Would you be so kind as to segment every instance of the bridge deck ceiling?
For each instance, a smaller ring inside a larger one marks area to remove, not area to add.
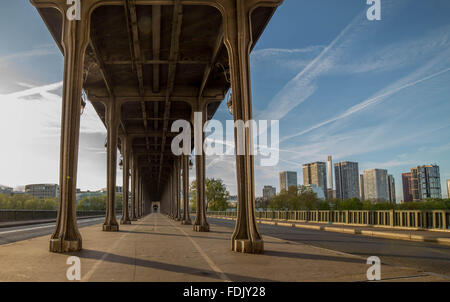
[[[171,124],[178,119],[191,120],[193,108],[201,98],[208,99],[207,118],[211,119],[230,88],[230,77],[225,71],[229,70],[228,53],[222,38],[223,34],[222,15],[215,7],[204,5],[182,5],[176,19],[175,5],[141,5],[137,2],[124,0],[122,5],[103,5],[96,8],[91,15],[90,30],[90,42],[85,53],[84,76],[84,89],[99,117],[105,125],[106,107],[112,101],[121,103],[119,135],[133,135],[132,152],[139,153],[138,165],[143,169],[148,181],[154,181],[157,176],[164,182],[170,173],[173,157],[169,154],[172,135],[163,131],[165,127],[170,132]],[[61,50],[62,22],[63,15],[54,8],[37,8]],[[253,42],[256,42],[264,30],[275,9],[274,7],[261,7],[254,10],[252,17]],[[159,175],[160,166],[166,171]],[[181,27],[176,24],[181,21]]]

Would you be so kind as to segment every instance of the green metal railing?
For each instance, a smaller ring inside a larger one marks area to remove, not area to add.
[[[320,211],[260,211],[256,212],[256,218],[261,219],[280,221],[306,222],[321,223],[329,223],[355,225],[379,226],[428,229],[437,229],[446,230],[450,229],[450,211],[446,210],[434,210],[430,211],[412,210],[382,210],[378,211],[360,210],[336,211]],[[208,215],[219,217],[236,217],[237,212],[224,211],[220,212],[208,212]]]

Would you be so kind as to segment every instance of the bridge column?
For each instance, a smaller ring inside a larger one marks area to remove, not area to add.
[[[176,165],[174,161],[173,165],[173,169],[171,175],[172,175],[171,180],[171,194],[172,212],[172,219],[175,220],[176,220],[177,216],[176,195],[176,188],[177,184],[176,177]]]
[[[196,152],[195,156],[196,160],[196,174],[197,188],[196,193],[197,201],[196,218],[193,227],[194,231],[201,232],[209,232],[209,225],[207,221],[206,214],[206,194],[205,190],[206,186],[205,175],[205,154],[203,144],[205,138],[203,128],[207,118],[207,108],[205,103],[200,98],[199,103],[200,104],[197,110],[201,113],[195,113],[195,120],[200,118],[200,122],[194,122],[195,140],[195,146]]]
[[[175,177],[176,181],[175,190],[176,215],[175,220],[179,221],[181,220],[181,216],[180,209],[181,208],[180,203],[181,199],[180,197],[181,185],[181,181],[180,179],[181,175],[180,171],[181,167],[180,162],[180,157],[176,157],[175,160]]]
[[[136,208],[137,214],[137,218],[140,219],[141,217],[141,211],[140,211],[142,199],[142,186],[141,171],[138,170],[138,177],[137,182],[138,180],[137,187],[137,210]]]
[[[172,218],[173,211],[172,206],[172,194],[171,196],[172,188],[172,175],[170,172],[169,177],[166,187],[166,196],[169,207],[169,211],[168,216],[170,218]]]
[[[189,156],[187,155],[182,155],[182,159],[183,179],[183,214],[181,224],[186,225],[190,225],[192,224],[190,215],[189,210]]]
[[[82,249],[82,238],[77,226],[76,213],[76,190],[80,121],[83,75],[85,52],[89,39],[89,26],[87,20],[87,11],[83,10],[81,20],[77,21],[76,20],[70,21],[65,17],[65,12],[62,12],[63,25],[62,32],[62,43],[64,51],[64,78],[62,102],[61,129],[60,156],[60,177],[59,182],[60,190],[57,220],[55,229],[50,239],[49,250],[53,252],[61,253],[78,251]]]
[[[137,171],[135,158],[132,155],[131,157],[131,218],[130,216],[131,221],[137,221],[136,212],[136,175]]]
[[[121,224],[131,224],[131,220],[130,220],[128,207],[129,201],[128,203],[129,197],[129,178],[130,154],[129,149],[131,145],[131,140],[122,135],[121,140],[122,147],[123,163],[123,198],[122,213]]]
[[[120,107],[112,96],[109,103],[106,104],[106,113],[107,135],[107,204],[105,221],[103,227],[103,231],[108,231],[112,232],[119,231],[119,226],[116,219],[115,205],[116,199],[116,185],[117,163],[118,128],[119,124],[119,119]]]
[[[249,56],[252,44],[251,21],[251,17],[252,7],[249,7],[252,1],[230,1],[234,7],[228,7],[225,14],[224,19],[226,17],[224,41],[228,51],[230,63],[230,71],[231,77],[233,114],[235,121],[241,121],[246,122],[252,120],[252,103],[250,73],[250,61]],[[253,143],[252,131],[245,127],[244,131],[239,131],[235,130],[235,139],[236,151],[241,151],[241,154],[236,154],[237,189],[238,195],[237,218],[231,246],[233,251],[247,253],[262,253],[264,249],[263,240],[258,228],[255,215],[254,169],[254,156],[252,155]]]

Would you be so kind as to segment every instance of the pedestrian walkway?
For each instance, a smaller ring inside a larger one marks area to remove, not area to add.
[[[81,273],[82,281],[188,281],[192,282],[203,281],[209,282],[213,281],[366,281],[366,273],[368,266],[365,259],[360,257],[265,236],[265,253],[261,255],[242,254],[231,252],[230,247],[231,229],[212,224],[210,233],[193,232],[192,226],[185,226],[160,214],[152,214],[131,225],[121,225],[120,232],[103,232],[100,224],[79,229],[83,237],[83,251],[67,254],[57,254],[48,252],[48,244],[49,236],[42,237],[0,246],[0,281],[67,281],[66,272],[70,265],[65,264],[69,256],[78,256],[81,261]],[[382,265],[382,279],[390,281],[449,281],[413,269]]]

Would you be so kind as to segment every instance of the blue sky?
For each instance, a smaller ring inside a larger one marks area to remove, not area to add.
[[[445,179],[450,179],[450,40],[450,2],[446,0],[382,0],[382,21],[368,21],[366,17],[367,4],[362,0],[286,0],[276,13],[252,54],[252,77],[253,107],[255,119],[280,119],[280,164],[276,167],[255,166],[256,192],[260,196],[264,185],[280,186],[278,172],[284,170],[296,170],[301,184],[301,164],[313,161],[325,161],[328,154],[333,156],[335,161],[358,161],[361,169],[384,168],[395,176],[398,200],[402,198],[401,174],[416,165],[436,163],[441,167],[442,188],[445,195]],[[0,184],[13,186],[36,182],[58,182],[60,100],[57,93],[62,77],[63,59],[39,16],[27,1],[21,0],[0,4],[0,100],[2,107],[0,114],[0,129],[4,138],[0,154]],[[105,187],[106,155],[103,149],[105,130],[89,106],[82,118],[82,131],[80,140],[79,187],[93,189]],[[207,177],[222,177],[234,194],[236,186],[233,157],[208,157]],[[220,120],[231,119],[226,107],[222,104],[215,117]],[[41,86],[55,84],[53,92]],[[11,119],[18,111],[19,117]]]

